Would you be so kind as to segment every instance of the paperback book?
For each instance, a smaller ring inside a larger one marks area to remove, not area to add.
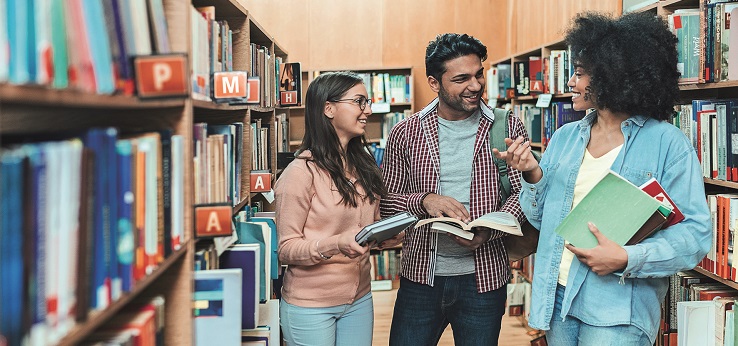
[[[474,235],[473,227],[485,227],[501,231],[512,235],[523,236],[521,226],[515,216],[507,212],[491,212],[480,217],[468,223],[462,221],[451,217],[438,217],[425,219],[418,222],[415,226],[415,228],[431,223],[431,230],[438,232],[444,232],[452,234],[468,240],[472,239]]]

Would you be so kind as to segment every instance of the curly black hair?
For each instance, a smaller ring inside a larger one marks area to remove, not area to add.
[[[477,39],[467,34],[446,33],[437,35],[433,41],[430,41],[426,49],[425,61],[426,69],[426,76],[433,76],[436,80],[441,81],[441,77],[446,70],[444,62],[460,57],[473,54],[477,55],[484,62],[487,57],[487,47]]]
[[[679,96],[678,81],[680,74],[677,69],[677,38],[669,29],[664,19],[647,13],[630,13],[615,19],[607,15],[591,12],[586,12],[577,15],[567,33],[565,40],[571,51],[571,58],[575,66],[581,67],[590,77],[590,91],[598,108],[635,115],[643,115],[662,120],[669,120]]]

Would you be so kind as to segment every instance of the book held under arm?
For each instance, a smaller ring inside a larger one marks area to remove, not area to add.
[[[649,236],[666,224],[667,219],[672,213],[672,209],[629,181],[612,171],[608,171],[601,179],[573,209],[554,231],[575,246],[581,248],[592,248],[598,245],[598,241],[588,228],[588,222],[592,222],[607,238],[622,246],[636,244]],[[662,188],[661,192],[666,195]]]
[[[386,218],[382,219],[364,227],[356,236],[355,239],[359,244],[363,246],[369,242],[374,241],[378,244],[386,240],[395,236],[404,230],[418,220],[417,217],[407,212],[402,212]]]
[[[474,235],[473,227],[485,227],[501,231],[512,235],[521,236],[523,235],[520,224],[515,216],[507,212],[491,212],[480,217],[468,223],[462,221],[451,217],[442,217],[430,218],[419,221],[415,226],[415,228],[431,223],[431,230],[438,232],[444,232],[452,234],[468,240],[472,239]]]

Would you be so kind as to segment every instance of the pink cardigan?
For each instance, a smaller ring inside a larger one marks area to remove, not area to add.
[[[276,218],[279,240],[278,252],[280,263],[288,265],[284,277],[282,296],[288,303],[303,307],[328,307],[352,303],[370,292],[370,273],[369,252],[352,260],[341,254],[337,244],[337,239],[341,233],[348,232],[355,235],[362,227],[379,219],[378,203],[371,204],[360,199],[358,208],[345,206],[327,171],[320,169],[310,160],[312,154],[307,150],[293,161],[282,173],[275,186],[276,202]],[[315,244],[319,241],[320,253],[326,256],[333,256],[328,260],[322,259]],[[364,192],[359,185],[359,193]]]

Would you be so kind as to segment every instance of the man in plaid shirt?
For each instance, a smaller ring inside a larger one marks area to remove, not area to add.
[[[389,194],[380,204],[381,213],[385,217],[405,210],[426,217],[449,216],[468,222],[492,211],[506,211],[516,216],[522,224],[525,219],[518,201],[521,173],[509,168],[512,190],[509,198],[501,203],[498,171],[493,161],[489,133],[494,117],[492,110],[481,99],[485,84],[483,62],[487,56],[487,48],[478,40],[466,34],[442,34],[428,44],[425,60],[428,83],[438,97],[418,113],[394,126],[389,136],[383,164],[383,175]],[[502,241],[503,232],[486,228],[476,228],[473,239],[467,240],[444,233],[431,232],[428,225],[415,229],[408,229],[403,240],[401,277],[390,334],[390,345],[436,345],[446,326],[451,323],[456,345],[497,345],[506,297],[506,285],[511,276],[507,254]],[[527,133],[518,117],[508,117],[511,138],[523,137],[527,141]]]

